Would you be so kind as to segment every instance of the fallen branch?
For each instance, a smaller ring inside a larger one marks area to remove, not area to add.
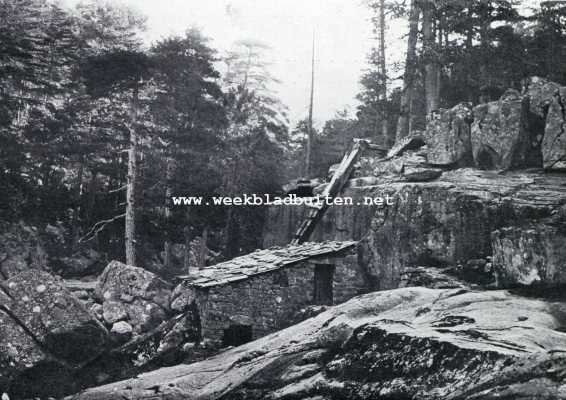
[[[107,192],[109,194],[114,193],[125,190],[127,187],[127,185],[125,185],[116,189],[111,190]]]
[[[88,231],[86,235],[79,239],[78,243],[83,243],[83,242],[92,240],[99,233],[109,224],[121,218],[125,217],[126,213],[123,213],[112,218],[105,220],[100,221],[93,225],[93,227]]]

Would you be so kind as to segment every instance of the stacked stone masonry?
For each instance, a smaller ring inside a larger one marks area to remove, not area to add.
[[[331,302],[325,301],[324,305],[339,304],[368,291],[369,285],[362,270],[358,264],[356,248],[351,246],[336,253],[328,254],[321,257],[314,257],[255,275],[250,276],[246,279],[227,283],[208,286],[193,285],[189,282],[183,289],[184,295],[198,311],[202,337],[213,342],[226,344],[225,336],[228,329],[235,326],[251,327],[251,339],[256,339],[289,326],[295,315],[302,309],[309,306],[322,304],[316,294],[317,270],[328,270],[331,278]]]

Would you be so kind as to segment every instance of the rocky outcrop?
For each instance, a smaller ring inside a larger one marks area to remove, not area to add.
[[[468,167],[473,165],[471,134],[471,124],[473,120],[472,108],[470,104],[466,103],[462,103],[449,110],[442,110],[438,113],[438,117],[428,123],[424,136],[428,147],[428,162],[437,165],[457,167]]]
[[[463,276],[473,267],[467,262],[494,256],[494,248],[499,248],[497,243],[492,243],[491,233],[501,228],[518,225],[547,223],[549,218],[553,219],[553,226],[561,226],[562,222],[556,219],[566,201],[566,189],[563,184],[564,175],[527,172],[509,172],[505,174],[469,169],[447,171],[435,181],[418,183],[404,182],[402,177],[391,181],[374,182],[370,185],[345,189],[342,195],[353,199],[353,206],[331,206],[312,236],[313,241],[332,240],[361,240],[359,255],[361,265],[365,266],[375,285],[373,289],[392,289],[398,287],[403,269],[409,266],[461,267]],[[300,207],[277,207],[269,210],[266,240],[273,244],[288,243],[302,216]],[[390,196],[395,204],[378,206],[365,200]],[[487,281],[481,274],[475,274],[482,283]],[[498,266],[499,275],[504,275]]]
[[[501,228],[492,234],[494,267],[501,285],[507,286],[522,285],[533,285],[556,286],[566,284],[566,237],[560,229],[544,224],[537,225]]]
[[[562,87],[555,92],[549,107],[546,123],[544,138],[542,142],[542,150],[543,164],[545,169],[566,169],[566,87]]]
[[[105,323],[111,328],[116,322],[124,321],[129,323],[137,334],[147,332],[156,327],[165,320],[169,311],[169,300],[172,286],[154,274],[143,269],[123,264],[117,261],[112,261],[105,269],[99,278],[95,293],[98,300],[102,302],[102,315]]]
[[[523,89],[522,94],[529,98],[529,109],[530,113],[536,115],[544,120],[547,115],[555,94],[560,89],[560,85],[556,83],[537,76],[526,79],[523,83]]]
[[[406,169],[423,168],[431,167],[427,162],[426,153],[426,149],[422,148],[418,150],[410,150],[406,151],[400,156],[393,158],[381,158],[379,159],[367,157],[362,157],[358,163],[354,172],[352,178],[357,178],[378,177],[382,180],[391,177],[398,178]]]
[[[547,360],[558,360],[550,354],[565,350],[566,334],[562,333],[564,305],[516,297],[504,291],[476,292],[461,289],[441,290],[409,288],[363,295],[290,328],[198,363],[167,368],[140,375],[136,379],[116,383],[88,390],[71,397],[77,400],[88,400],[133,398],[174,399],[322,399],[414,398],[427,399],[464,398],[465,393],[480,398],[479,393],[505,386],[525,385],[518,374],[507,380],[511,368],[529,373],[533,383],[538,379],[549,391],[564,383],[564,375],[554,373]],[[539,366],[535,370],[527,371],[526,364]],[[550,376],[543,375],[541,371],[548,371]]]
[[[459,170],[445,173],[440,181],[416,184],[392,184],[375,188],[379,193],[387,189],[394,190],[397,205],[380,209],[372,217],[371,226],[361,245],[362,264],[375,279],[378,289],[397,288],[400,270],[409,265],[446,266],[466,265],[469,260],[482,259],[495,254],[490,234],[500,228],[515,224],[541,224],[560,210],[566,198],[566,192],[562,184],[562,175],[553,176],[540,174],[512,173],[506,175],[468,170]],[[512,253],[520,252],[519,248],[513,248]],[[503,263],[502,268],[510,268],[509,264]],[[555,268],[563,269],[563,265],[557,264]],[[553,244],[543,244],[551,249]]]
[[[475,166],[481,169],[506,169],[536,167],[541,167],[540,144],[542,132],[537,132],[530,127],[528,118],[529,104],[528,98],[521,96],[519,92],[510,89],[499,101],[483,104],[473,108],[474,120],[471,130],[471,140]]]
[[[107,341],[107,331],[63,285],[61,281],[42,271],[36,270],[29,270],[16,275],[2,283],[0,289],[0,392],[8,392],[20,397],[33,396],[44,394],[54,395],[64,393],[69,390],[71,383],[68,379],[71,374],[101,354],[105,349]]]

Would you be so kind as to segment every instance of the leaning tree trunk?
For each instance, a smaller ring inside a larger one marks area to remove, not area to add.
[[[130,135],[130,146],[128,152],[128,164],[127,183],[126,204],[125,227],[125,243],[126,263],[129,265],[136,265],[136,216],[135,212],[136,204],[135,197],[137,170],[138,140],[136,130],[139,102],[139,90],[137,85],[134,90],[131,108]]]
[[[396,141],[405,137],[409,134],[411,114],[411,105],[413,98],[413,91],[414,81],[416,73],[417,59],[416,49],[418,36],[418,27],[420,11],[416,0],[412,0],[409,21],[409,32],[407,45],[406,66],[405,65],[404,82],[400,104],[400,112],[397,126]]]
[[[423,20],[422,26],[423,30],[423,47],[425,78],[425,93],[426,115],[428,117],[439,108],[438,71],[438,62],[435,47],[435,33],[433,29],[433,22],[435,5],[432,0],[422,0]]]

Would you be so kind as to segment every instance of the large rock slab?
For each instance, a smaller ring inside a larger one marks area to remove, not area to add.
[[[136,378],[88,390],[71,397],[77,400],[106,400],[127,398],[178,399],[269,399],[346,398],[350,399],[391,398],[439,399],[477,391],[480,380],[493,378],[494,386],[503,381],[494,378],[504,376],[511,364],[520,366],[523,358],[566,350],[566,334],[561,331],[564,321],[557,318],[564,309],[563,304],[516,297],[504,291],[476,292],[459,289],[451,290],[438,290],[419,288],[406,288],[361,296],[287,329],[198,363],[167,368],[140,375]]]
[[[438,114],[437,118],[428,123],[424,135],[428,150],[428,162],[432,164],[438,165],[460,167],[468,167],[473,165],[473,161],[471,135],[471,124],[473,120],[473,116],[471,104],[466,103],[462,103],[451,109],[445,110],[441,110]]]
[[[505,170],[517,168],[540,167],[542,163],[540,152],[540,143],[542,132],[537,132],[529,126],[528,112],[530,107],[528,98],[523,97],[516,91],[510,90],[498,101],[480,105],[474,108],[474,120],[471,130],[471,138],[474,161],[476,166],[481,169],[500,169]]]
[[[548,112],[546,123],[544,138],[542,142],[542,149],[543,165],[545,169],[566,169],[566,87],[561,87],[555,94],[552,99]]]
[[[506,286],[523,285],[532,285],[555,286],[566,284],[566,236],[558,228],[543,224],[526,226],[501,228],[492,234],[493,246],[493,262],[500,285]]]
[[[100,355],[106,348],[108,335],[105,329],[63,285],[61,281],[45,272],[37,270],[28,270],[17,275],[2,283],[0,299],[0,392],[5,391],[22,397],[43,394],[55,394],[64,392],[71,383],[68,378],[72,373]]]
[[[107,333],[103,326],[86,310],[79,300],[66,289],[60,280],[43,271],[31,270],[18,275],[3,283],[12,300],[5,306],[11,315],[15,317],[20,325],[25,327],[26,331],[49,352],[73,366],[80,366],[99,355],[104,349]]]

